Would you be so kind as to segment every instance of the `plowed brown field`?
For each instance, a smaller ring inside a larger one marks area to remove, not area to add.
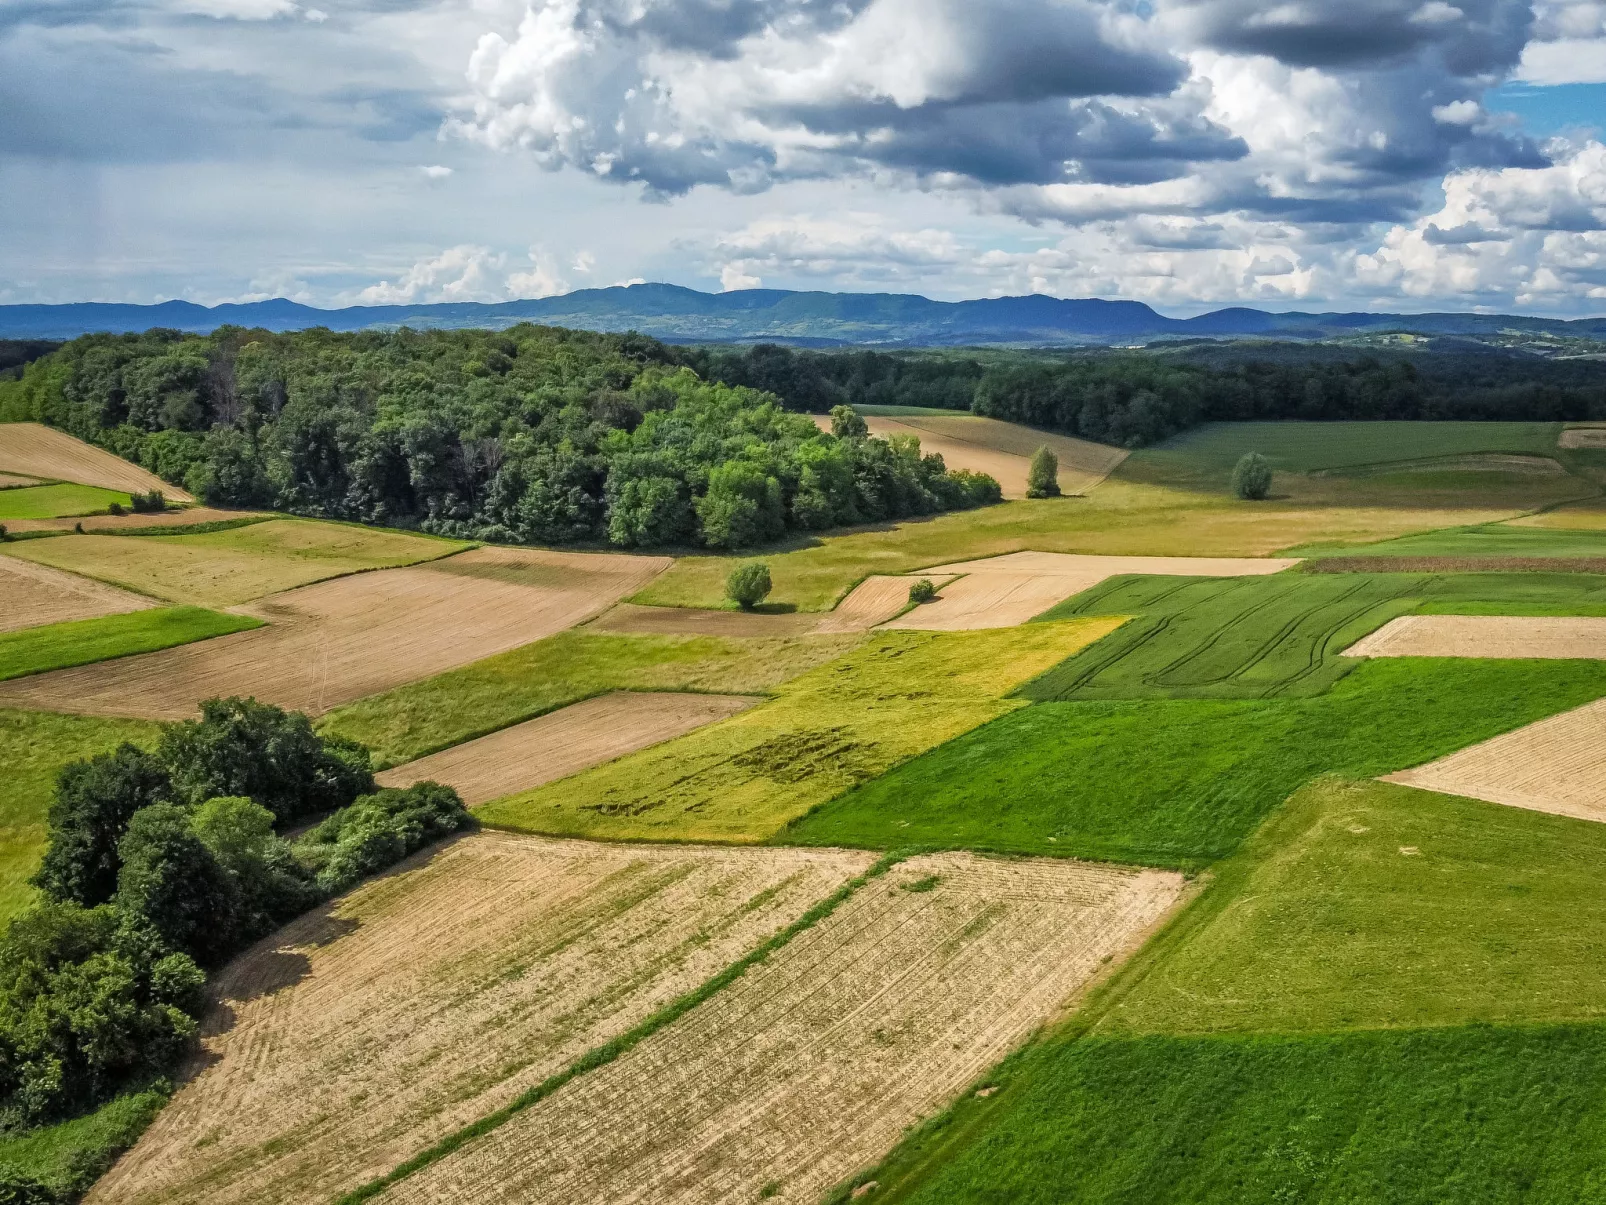
[[[1344,651],[1346,657],[1420,656],[1435,657],[1570,659],[1606,659],[1606,617],[1552,617],[1413,615],[1396,618]]]
[[[69,573],[14,558],[0,556],[0,633],[42,625],[131,612],[157,605],[155,600]]]
[[[816,1201],[827,1188],[881,1157],[913,1123],[938,1111],[1058,1010],[1106,961],[1123,952],[1178,899],[1180,875],[1055,860],[1001,860],[951,853],[914,858],[863,887],[835,911],[726,988],[616,1061],[576,1079],[500,1127],[379,1195],[387,1203],[631,1202],[648,1203]]]
[[[951,631],[1013,626],[1027,621],[1060,602],[1095,585],[1109,577],[1122,574],[1151,574],[1193,576],[1244,576],[1273,574],[1298,563],[1297,559],[1275,558],[1135,557],[1019,552],[1001,556],[934,567],[927,575],[965,574],[944,588],[940,598],[884,625],[889,628]],[[904,581],[913,581],[920,575],[912,574]]]
[[[1571,427],[1564,430],[1559,437],[1558,446],[1562,448],[1573,449],[1606,448],[1606,426],[1590,426],[1588,427]]]
[[[197,506],[154,513],[115,515],[92,515],[79,518],[33,519],[7,522],[10,531],[71,531],[80,524],[86,532],[109,532],[155,528],[180,527],[238,519],[261,513],[223,510]]]
[[[622,602],[589,625],[589,630],[632,634],[691,635],[740,638],[787,637],[810,634],[818,624],[818,616],[802,613],[771,613],[637,605]]]
[[[41,484],[39,479],[15,474],[0,472],[0,488],[10,488],[14,487],[23,488]]]
[[[455,787],[466,803],[472,806],[547,783],[680,735],[739,712],[763,700],[757,697],[658,692],[617,692],[590,699],[396,767],[376,776],[381,786],[404,787],[425,779]]]
[[[1384,780],[1438,792],[1595,821],[1606,821],[1606,700],[1599,700],[1568,712],[1554,716],[1467,748],[1426,765],[1385,776]]]
[[[0,685],[0,696],[9,705],[60,711],[166,719],[188,717],[202,698],[242,694],[311,714],[537,640],[573,626],[645,584],[670,563],[668,559],[486,547],[425,564],[349,576],[274,595],[233,610],[269,621],[264,628],[134,657],[32,676]],[[120,544],[145,544],[149,538],[102,537]]]
[[[90,1193],[88,1202],[122,1205],[327,1202],[495,1108],[720,971],[869,865],[872,856],[850,851],[603,845],[484,833],[457,841],[294,922],[229,965],[215,985],[217,999],[186,1083],[137,1144]]]
[[[0,471],[35,477],[56,479],[129,492],[161,491],[168,500],[185,502],[194,501],[190,494],[134,464],[64,433],[37,423],[0,423]]]
[[[905,577],[878,575],[867,578],[845,597],[834,610],[819,620],[818,630],[823,632],[866,630],[895,616],[909,604],[909,591],[912,585],[924,577],[941,590],[953,580],[952,574],[916,574]]]

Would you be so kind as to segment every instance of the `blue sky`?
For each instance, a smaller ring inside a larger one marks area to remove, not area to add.
[[[778,287],[919,292],[943,298],[1029,293],[1139,298],[1178,315],[1233,303],[1275,308],[1484,309],[1567,315],[1606,312],[1606,0],[378,0],[0,0],[0,302],[231,300],[286,296],[314,304],[506,299],[649,278],[704,288]]]

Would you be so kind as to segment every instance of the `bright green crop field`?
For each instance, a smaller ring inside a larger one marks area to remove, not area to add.
[[[1352,545],[1317,544],[1289,549],[1287,555],[1322,557],[1326,556],[1461,557],[1469,558],[1606,557],[1606,531],[1527,527],[1493,524],[1410,535],[1372,544]]]
[[[0,490],[0,521],[78,516],[104,511],[114,502],[126,507],[132,503],[127,493],[70,483],[59,483]]]
[[[263,626],[262,620],[195,607],[168,607],[60,623],[0,634],[0,680],[153,651]]]

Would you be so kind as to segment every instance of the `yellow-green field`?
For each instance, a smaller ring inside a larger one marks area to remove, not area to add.
[[[965,633],[877,632],[851,654],[812,671],[777,690],[777,698],[734,718],[548,786],[487,805],[477,812],[486,823],[523,831],[614,839],[761,841],[812,808],[914,756],[1026,703],[1003,695],[1120,625],[1120,619],[1092,619]]]

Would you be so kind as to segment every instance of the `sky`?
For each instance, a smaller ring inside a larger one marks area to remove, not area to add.
[[[1606,315],[1606,0],[294,0],[0,0],[0,303],[296,300],[315,305],[511,300],[649,279],[714,291],[757,287],[918,293],[942,299],[1026,294],[1136,298],[1178,316],[1236,303],[1271,309],[1473,310],[1577,316]]]

